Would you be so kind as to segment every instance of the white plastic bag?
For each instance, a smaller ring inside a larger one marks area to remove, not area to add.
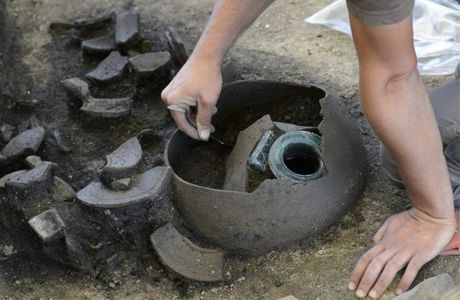
[[[419,70],[422,75],[445,75],[454,73],[457,64],[460,60],[460,4],[454,0],[415,0],[415,5],[413,14],[414,26],[414,44],[418,59],[418,66]],[[344,33],[351,35],[347,9],[345,0],[338,0],[305,20],[308,23],[324,25]]]

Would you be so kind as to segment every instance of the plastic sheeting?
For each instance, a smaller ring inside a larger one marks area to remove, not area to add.
[[[460,61],[460,4],[454,0],[416,0],[413,14],[414,26],[414,44],[418,59],[418,66],[419,70],[422,75],[445,75],[454,73],[458,62]],[[338,0],[305,20],[308,23],[324,25],[344,33],[351,35],[347,9],[345,0]]]

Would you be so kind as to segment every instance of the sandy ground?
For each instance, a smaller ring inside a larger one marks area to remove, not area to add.
[[[330,1],[279,0],[263,14],[239,41],[228,56],[234,66],[239,79],[271,79],[318,85],[343,98],[360,129],[367,148],[370,167],[368,188],[356,208],[340,222],[309,245],[293,246],[285,251],[273,252],[259,257],[231,259],[226,269],[232,274],[229,282],[213,285],[204,285],[184,282],[171,278],[159,265],[153,256],[139,257],[127,260],[118,273],[110,280],[100,280],[63,268],[44,258],[38,260],[21,257],[0,264],[0,299],[275,299],[292,294],[300,299],[355,299],[354,295],[346,290],[348,277],[357,259],[371,244],[371,238],[386,217],[407,207],[408,201],[406,196],[392,187],[382,174],[378,157],[378,141],[368,126],[359,108],[357,62],[351,38],[323,27],[306,24],[303,20]],[[45,0],[8,0],[9,13],[20,37],[14,41],[21,53],[14,54],[21,59],[21,70],[26,70],[32,93],[42,94],[47,87],[57,85],[62,70],[58,70],[50,53],[51,36],[48,32],[49,22],[57,20],[67,20],[88,14],[113,3],[118,6],[123,5],[122,1],[92,0],[71,1]],[[153,32],[166,24],[174,25],[191,46],[195,43],[204,27],[213,5],[212,0],[166,1],[137,0],[132,2],[140,11],[145,33]],[[445,272],[449,273],[456,283],[460,284],[459,257],[441,257],[428,264],[417,277],[417,281]],[[424,77],[428,89],[438,86],[452,77]],[[391,288],[382,299],[391,299],[394,295]],[[101,158],[106,149],[100,149],[97,157]]]

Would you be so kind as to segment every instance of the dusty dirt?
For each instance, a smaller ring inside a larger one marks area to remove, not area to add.
[[[272,252],[259,257],[231,259],[227,268],[231,275],[227,282],[214,285],[206,285],[184,282],[170,277],[151,254],[127,257],[119,270],[108,278],[95,279],[60,266],[44,257],[29,257],[18,255],[7,261],[0,261],[0,299],[275,299],[292,294],[300,299],[355,299],[354,295],[346,290],[347,279],[357,259],[371,244],[371,238],[386,217],[407,207],[408,203],[406,195],[392,187],[382,174],[378,154],[378,141],[366,122],[360,109],[358,95],[357,61],[351,38],[323,27],[306,24],[303,20],[330,1],[279,0],[258,19],[228,55],[239,79],[271,79],[318,85],[343,98],[353,118],[358,124],[367,149],[370,168],[368,188],[356,208],[339,223],[308,245],[295,245],[284,251]],[[105,154],[146,126],[167,128],[172,124],[156,95],[137,104],[138,118],[131,118],[129,122],[110,124],[99,128],[71,118],[66,110],[64,93],[59,83],[61,79],[84,74],[91,66],[91,62],[83,62],[77,48],[66,43],[66,38],[49,34],[48,29],[50,21],[65,20],[87,15],[111,5],[122,6],[124,1],[92,0],[71,1],[45,0],[7,0],[10,22],[10,36],[14,36],[8,56],[15,68],[8,75],[16,84],[15,91],[45,101],[34,113],[49,126],[60,126],[74,148],[74,152],[66,163],[61,159],[58,174],[80,188],[90,181]],[[140,11],[146,36],[157,42],[155,49],[165,49],[164,40],[158,32],[162,32],[167,24],[174,25],[191,46],[196,42],[212,9],[213,0],[167,1],[137,0],[132,2]],[[448,273],[460,284],[459,257],[441,257],[424,267],[416,281],[444,272]],[[8,115],[1,105],[0,114],[2,121],[14,123],[30,115],[30,111],[15,111]],[[424,77],[428,89],[448,81],[451,77]],[[151,149],[144,162],[150,166],[163,163],[158,158],[159,151]],[[157,115],[141,113],[142,109],[156,108]],[[382,299],[390,299],[393,295],[391,288]],[[59,158],[50,152],[48,159]],[[71,134],[79,131],[78,137]]]

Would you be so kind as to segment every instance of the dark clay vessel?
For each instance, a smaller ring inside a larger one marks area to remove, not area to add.
[[[239,81],[224,86],[218,105],[219,112],[213,120],[217,128],[216,136],[223,131],[222,123],[231,115],[244,115],[256,111],[260,116],[273,113],[278,108],[294,115],[298,109],[317,106],[321,116],[307,116],[312,110],[307,111],[305,119],[320,118],[319,131],[322,137],[321,152],[328,173],[319,179],[304,183],[294,183],[286,180],[270,179],[265,180],[251,193],[231,191],[208,187],[197,184],[185,173],[181,164],[183,157],[194,159],[189,153],[199,143],[189,138],[179,131],[175,132],[170,139],[165,152],[166,162],[174,170],[173,183],[175,195],[175,205],[191,231],[224,249],[249,254],[261,253],[274,248],[282,247],[294,241],[310,238],[322,232],[348,212],[351,207],[360,197],[365,187],[367,172],[365,151],[361,142],[360,133],[340,100],[333,97],[317,87],[267,81]],[[240,126],[246,127],[251,124],[241,124],[247,119],[243,119],[225,123],[225,127]],[[292,123],[307,126],[316,124],[298,124],[303,117],[296,116]],[[195,169],[202,167],[198,160],[192,165]],[[303,99],[293,103],[292,99]]]

